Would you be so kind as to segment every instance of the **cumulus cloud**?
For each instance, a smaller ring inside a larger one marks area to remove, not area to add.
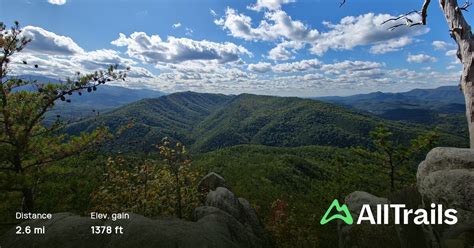
[[[404,36],[404,37],[392,39],[387,41],[388,42],[382,42],[372,46],[369,51],[374,54],[382,54],[401,50],[402,48],[412,43],[413,39],[409,37]]]
[[[313,69],[318,69],[323,64],[317,59],[310,59],[306,60],[295,61],[288,63],[281,63],[273,65],[267,62],[261,62],[253,64],[248,64],[248,70],[260,73],[265,73],[271,71],[277,73],[285,73],[302,72],[307,71]]]
[[[134,32],[128,37],[120,32],[119,38],[111,42],[114,45],[127,48],[127,53],[130,57],[138,59],[143,62],[152,64],[156,64],[161,62],[174,63],[178,63],[189,60],[215,60],[221,63],[225,63],[239,60],[240,55],[246,55],[251,56],[251,53],[243,47],[230,42],[218,43],[204,40],[198,41],[187,38],[178,38],[169,36],[166,41],[161,39],[159,35],[153,35],[149,36],[143,32]]]
[[[257,27],[252,27],[252,19],[248,16],[237,12],[235,9],[227,8],[225,16],[213,22],[229,32],[229,35],[247,40],[252,40],[256,41],[258,40],[271,41],[282,38],[294,41],[314,41],[318,35],[318,31],[314,29],[311,29],[300,21],[294,20],[285,12],[281,10],[278,10],[270,12],[266,12],[264,18]]]
[[[149,86],[171,92],[175,91],[190,90],[204,92],[239,93],[245,92],[259,94],[292,95],[306,96],[352,94],[366,92],[371,92],[375,89],[385,91],[393,91],[408,90],[414,88],[431,88],[446,84],[453,81],[459,76],[457,72],[417,71],[406,69],[389,69],[382,63],[371,61],[353,61],[349,60],[327,64],[315,59],[295,61],[288,63],[274,64],[263,62],[252,64],[245,67],[236,63],[221,64],[216,61],[187,61],[177,64],[166,63],[159,65],[160,73],[154,81],[147,81]]]
[[[257,0],[257,3],[253,5],[248,6],[247,8],[252,9],[250,10],[261,11],[266,9],[271,10],[279,10],[283,4],[293,3],[297,1],[295,0]]]
[[[298,50],[302,49],[304,47],[304,43],[302,42],[288,41],[284,41],[280,43],[275,47],[273,48],[268,52],[268,58],[274,60],[284,60],[295,59],[294,55],[296,54]]]
[[[455,47],[455,45],[451,43],[448,43],[444,41],[433,41],[432,44],[435,50],[445,50]]]
[[[321,71],[329,75],[336,75],[343,76],[344,80],[352,80],[358,78],[373,78],[382,76],[383,74],[381,69],[386,65],[378,62],[366,61],[353,61],[347,60],[345,61],[339,62],[331,64],[325,64],[321,66]]]
[[[270,63],[264,62],[260,62],[255,64],[250,64],[248,65],[248,69],[255,72],[264,73],[270,71],[272,69],[272,65]]]
[[[66,0],[48,0],[48,3],[55,5],[64,5],[66,2]]]
[[[411,37],[421,35],[429,31],[426,27],[416,26],[414,27],[402,26],[393,30],[388,30],[391,26],[399,23],[400,21],[382,24],[385,21],[394,17],[387,14],[380,14],[369,13],[359,16],[349,16],[342,18],[340,22],[336,24],[328,22],[322,23],[330,30],[320,34],[315,42],[312,43],[311,52],[318,55],[322,55],[330,49],[335,50],[350,50],[358,46],[372,45],[371,52],[376,53],[381,53],[398,50],[403,47],[411,43]],[[416,22],[421,18],[417,14],[409,17]]]
[[[446,51],[445,55],[447,56],[451,56],[456,57],[457,60],[457,49],[454,49]]]
[[[71,57],[71,61],[80,65],[84,68],[85,71],[93,71],[99,69],[106,69],[108,66],[117,64],[123,67],[131,66],[136,64],[136,62],[130,59],[124,58],[117,51],[108,49],[99,49],[101,50],[96,50],[88,52],[81,53]]]
[[[437,60],[436,58],[425,54],[418,54],[414,55],[408,55],[407,60],[407,62],[412,63],[423,63],[436,62]]]
[[[319,60],[315,59],[311,59],[309,60],[302,60],[290,63],[284,63],[278,64],[273,67],[273,71],[278,72],[300,72],[312,69],[315,69],[320,67],[321,63]]]
[[[187,61],[177,64],[163,63],[158,66],[161,72],[150,86],[169,91],[186,90],[205,92],[238,93],[245,92],[259,94],[292,95],[306,96],[352,94],[367,92],[372,92],[376,89],[383,91],[393,91],[408,90],[414,88],[431,88],[446,84],[458,78],[458,72],[450,71],[449,73],[432,70],[428,71],[418,71],[406,69],[388,69],[384,63],[372,61],[357,61],[349,60],[331,63],[325,63],[317,59],[308,59],[284,63],[274,64],[262,61],[244,66],[238,62],[221,64],[216,61]]]
[[[117,64],[121,68],[130,67],[129,78],[151,78],[155,76],[149,71],[139,66],[134,60],[125,57],[117,51],[109,49],[101,49],[90,51],[86,51],[73,41],[70,37],[62,36],[39,27],[28,26],[23,29],[23,35],[32,39],[32,42],[28,44],[24,52],[16,54],[12,59],[12,67],[13,73],[19,74],[40,75],[61,79],[73,76],[76,72],[89,73],[98,70],[106,69],[111,65]],[[38,68],[31,67],[32,63],[38,65]],[[24,65],[21,61],[27,61],[29,65]]]
[[[415,37],[426,33],[430,30],[423,26],[419,26],[409,27],[404,25],[392,30],[388,30],[392,25],[402,24],[402,20],[381,24],[385,21],[394,17],[387,14],[379,14],[369,13],[358,16],[348,16],[341,19],[339,23],[323,22],[327,31],[323,32],[313,29],[299,20],[295,20],[284,11],[278,8],[265,12],[263,18],[258,25],[254,25],[251,17],[243,14],[232,8],[227,8],[224,16],[214,21],[216,25],[227,31],[228,35],[246,40],[257,41],[279,41],[276,47],[269,51],[268,58],[275,60],[287,60],[293,58],[295,53],[309,44],[311,53],[321,56],[329,50],[350,50],[359,46],[370,46],[370,52],[374,54],[381,54],[389,52],[399,51],[404,47],[413,43]],[[420,17],[414,13],[410,18],[414,21],[419,21]]]
[[[23,34],[24,36],[32,39],[32,41],[27,47],[27,51],[53,55],[69,55],[81,53],[85,51],[80,47],[69,37],[58,35],[52,32],[46,30],[42,28],[33,26],[27,26],[23,28]]]

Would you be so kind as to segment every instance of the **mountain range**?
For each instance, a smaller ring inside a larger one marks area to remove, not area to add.
[[[132,89],[119,86],[107,85],[102,85],[96,89],[98,90],[89,93],[85,90],[81,95],[77,94],[67,97],[72,101],[69,103],[58,101],[56,105],[52,110],[48,112],[46,122],[50,122],[59,116],[66,120],[75,120],[95,116],[97,113],[109,111],[130,103],[147,98],[156,98],[165,94],[165,93],[158,91],[146,89]],[[20,78],[30,81],[35,81],[38,83],[59,83],[58,79],[41,76],[29,75],[21,75]],[[22,90],[33,90],[31,87],[27,88],[23,87]]]
[[[323,97],[308,99],[289,97],[262,96],[249,94],[233,95],[182,92],[166,95],[162,92],[143,89],[131,89],[117,86],[103,85],[93,92],[70,96],[71,103],[59,102],[53,110],[48,113],[47,121],[51,121],[59,115],[61,119],[75,121],[65,129],[68,133],[77,134],[83,131],[90,131],[101,125],[107,126],[112,132],[119,133],[110,146],[114,149],[127,150],[149,150],[165,136],[171,137],[186,144],[196,151],[203,152],[241,144],[251,144],[281,147],[293,147],[309,145],[344,147],[370,144],[369,132],[379,125],[384,125],[391,129],[400,139],[407,140],[427,130],[440,130],[446,145],[462,146],[466,141],[467,128],[464,115],[464,98],[458,88],[453,86],[445,86],[434,89],[417,89],[400,93],[386,93],[378,92],[342,97]],[[22,76],[30,80],[36,80],[40,82],[53,82],[58,81],[50,78],[33,76]]]
[[[407,92],[393,93],[374,92],[367,94],[361,94],[344,97],[337,96],[331,97],[320,97],[314,99],[335,103],[336,103],[377,114],[381,114],[390,109],[428,109],[443,113],[464,112],[464,97],[458,86],[443,86],[433,89],[415,89]]]
[[[465,116],[465,104],[463,95],[458,86],[443,86],[435,89],[415,89],[407,92],[395,93],[387,93],[377,92],[366,94],[362,94],[344,97],[320,97],[315,99],[327,102],[341,105],[346,107],[371,113],[385,119],[413,123],[421,124],[446,131],[455,133],[464,137],[468,133]]]
[[[283,147],[293,147],[309,145],[344,147],[360,145],[366,146],[370,144],[370,131],[381,125],[388,127],[403,142],[431,129],[423,125],[387,120],[373,114],[322,101],[292,97],[261,96],[248,94],[234,95],[211,94],[190,92],[181,92],[150,99],[144,99],[118,108],[109,112],[77,122],[67,128],[68,133],[77,134],[83,131],[90,131],[101,125],[108,126],[112,133],[118,133],[111,147],[115,150],[149,150],[165,136],[181,141],[195,151],[204,152],[241,144],[254,144]],[[441,131],[443,145],[465,145],[465,137],[448,131]]]

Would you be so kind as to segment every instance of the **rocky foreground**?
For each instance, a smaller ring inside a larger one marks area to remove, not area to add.
[[[45,235],[16,235],[14,228],[0,238],[1,248],[20,247],[57,248],[69,247],[74,248],[140,247],[207,248],[236,247],[273,247],[273,244],[256,215],[255,211],[245,199],[236,197],[227,187],[224,179],[215,173],[210,173],[200,182],[199,191],[208,193],[202,206],[194,210],[194,221],[186,221],[174,218],[162,219],[151,219],[138,215],[131,214],[130,220],[107,221],[93,220],[68,213],[56,213],[51,221],[27,221],[20,225],[45,226],[47,231]],[[429,152],[425,160],[419,165],[417,175],[417,185],[397,191],[387,198],[377,197],[366,192],[356,191],[346,196],[345,203],[355,220],[359,215],[362,204],[368,204],[374,207],[378,204],[398,203],[403,204],[412,209],[429,209],[432,203],[441,204],[446,208],[452,208],[457,210],[458,223],[454,225],[414,225],[412,219],[408,225],[347,225],[341,221],[338,222],[339,247],[396,247],[411,248],[474,247],[474,150],[453,148],[436,148]],[[121,225],[126,231],[121,235],[91,235],[91,227],[95,225]]]
[[[339,242],[341,247],[378,247],[383,243],[384,247],[423,248],[432,248],[451,247],[455,248],[474,247],[474,150],[470,149],[448,148],[439,147],[432,150],[428,153],[426,159],[419,165],[417,173],[417,186],[406,188],[394,193],[388,198],[377,197],[366,192],[356,191],[346,197],[345,201],[354,219],[357,219],[362,204],[370,204],[372,209],[378,204],[394,203],[403,204],[412,209],[430,209],[431,203],[441,204],[446,208],[451,208],[457,211],[458,222],[454,225],[439,224],[433,225],[414,225],[412,219],[408,225],[347,225],[342,222],[338,223]]]
[[[83,217],[69,213],[60,213],[54,214],[52,220],[35,220],[23,222],[20,226],[45,226],[46,234],[42,235],[17,235],[14,228],[0,238],[1,248],[33,247],[38,248],[94,248],[147,247],[197,248],[201,247],[210,248],[235,247],[269,247],[273,246],[257,217],[255,212],[247,200],[235,196],[225,185],[224,179],[215,173],[210,173],[201,181],[199,189],[209,191],[202,207],[196,208],[193,215],[194,221],[186,221],[174,218],[160,219],[152,219],[130,213],[130,220],[118,220],[114,222],[110,220],[92,220],[88,217]],[[123,226],[124,234],[91,235],[91,226],[99,225]]]

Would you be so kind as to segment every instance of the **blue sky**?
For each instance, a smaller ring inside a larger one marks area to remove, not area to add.
[[[26,59],[41,66],[39,70],[33,70],[16,63],[12,68],[14,74],[39,74],[55,78],[64,78],[77,71],[88,72],[103,68],[109,64],[116,63],[130,66],[132,70],[128,80],[118,84],[130,88],[147,88],[170,92],[189,90],[202,92],[247,93],[298,96],[346,95],[376,91],[404,91],[416,88],[432,88],[442,85],[457,85],[461,68],[454,55],[456,46],[449,36],[444,18],[437,4],[430,5],[428,25],[411,27],[403,26],[392,31],[387,29],[398,22],[382,24],[383,20],[420,8],[423,1],[409,0],[397,1],[349,0],[341,9],[337,0],[182,0],[0,0],[0,19],[7,25],[18,19],[24,28],[24,35],[32,37],[33,41],[25,52],[17,56],[16,61]],[[421,17],[415,14],[409,17],[415,22]],[[470,13],[466,12],[468,20],[472,19]]]

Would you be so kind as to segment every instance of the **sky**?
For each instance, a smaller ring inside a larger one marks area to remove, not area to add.
[[[233,94],[246,93],[305,97],[339,95],[348,95],[378,91],[397,92],[418,88],[433,88],[444,85],[457,85],[462,67],[456,57],[456,45],[449,35],[447,24],[437,3],[432,3],[429,9],[428,25],[411,27],[404,25],[392,30],[391,26],[407,23],[406,19],[384,23],[388,19],[422,8],[422,0],[348,0],[341,8],[338,0],[50,0],[0,0],[0,21],[10,26],[16,19],[23,26],[23,35],[33,39],[25,50],[15,56],[11,65],[11,75],[41,75],[57,79],[63,79],[77,72],[86,73],[105,68],[112,64],[131,68],[126,81],[112,83],[123,87],[152,89],[167,92],[190,91]],[[38,69],[21,64],[21,60],[40,65]],[[409,19],[414,22],[421,20],[420,15],[412,14]],[[472,18],[470,12],[464,12],[469,22]]]

